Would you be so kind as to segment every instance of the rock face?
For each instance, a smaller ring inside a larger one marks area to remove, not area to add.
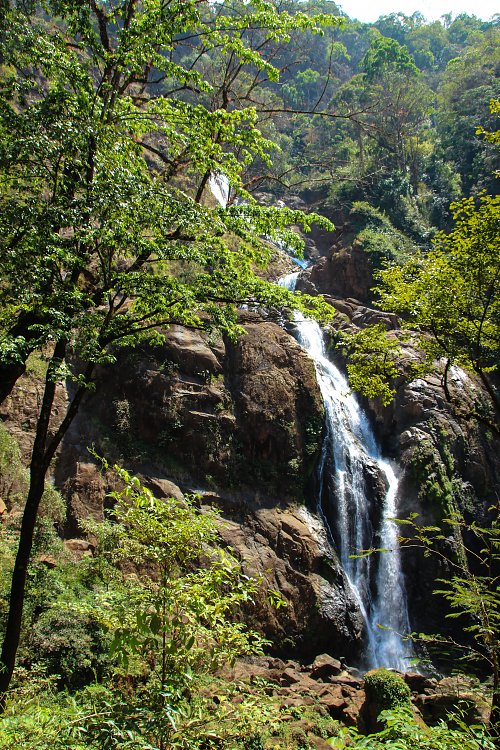
[[[480,385],[457,367],[450,377],[451,404],[446,400],[439,377],[431,376],[413,381],[399,388],[394,403],[384,409],[377,401],[367,404],[386,452],[395,458],[400,467],[400,516],[404,518],[415,512],[419,514],[419,522],[426,524],[438,524],[454,510],[459,510],[468,521],[476,520],[481,524],[487,524],[491,517],[488,511],[500,471],[500,441],[488,428],[471,416],[476,410],[477,400],[481,398]],[[413,627],[424,632],[437,632],[449,628],[453,633],[454,621],[444,620],[447,609],[443,600],[432,595],[438,578],[448,578],[448,569],[445,563],[432,556],[426,557],[417,549],[402,550]],[[453,529],[445,525],[444,549],[453,556]],[[468,543],[474,545],[475,539],[469,539]]]
[[[116,366],[101,369],[97,392],[87,398],[60,448],[54,472],[55,482],[68,500],[68,516],[64,531],[69,552],[76,555],[92,554],[82,537],[78,521],[87,515],[102,519],[109,489],[86,448],[91,445],[111,462],[117,461],[139,474],[157,496],[182,496],[183,492],[199,492],[205,503],[220,506],[224,521],[220,534],[236,551],[248,572],[263,577],[256,610],[247,612],[248,619],[272,639],[276,653],[312,659],[321,651],[355,660],[363,641],[363,626],[335,553],[314,510],[313,503],[314,469],[321,449],[324,413],[313,365],[291,336],[278,325],[246,311],[243,320],[247,333],[235,344],[176,326],[170,328],[165,345],[118,351]],[[399,385],[394,404],[385,409],[376,401],[365,402],[386,455],[400,465],[400,516],[419,511],[424,521],[434,522],[448,512],[451,493],[468,516],[484,519],[500,469],[500,450],[495,437],[470,416],[480,395],[479,386],[459,370],[452,373],[452,391],[461,410],[447,404],[438,377]],[[366,301],[372,273],[353,250],[321,257],[311,270],[301,275],[300,287],[309,292],[323,291],[341,314],[346,324],[362,326],[379,320],[394,331],[398,319],[370,308]],[[431,559],[410,550],[402,555],[413,629],[435,632],[443,625],[443,604],[429,606],[435,579],[446,573]],[[18,440],[26,457],[33,435],[35,406],[40,399],[40,382],[28,372],[3,407],[1,416]],[[280,592],[288,606],[275,609],[269,605],[267,590]],[[68,392],[62,387],[57,392],[55,418],[64,413]],[[406,357],[416,356],[409,347]],[[8,513],[9,500],[2,498]]]
[[[263,495],[281,503],[303,499],[305,482],[312,471],[321,443],[323,424],[323,408],[312,363],[288,334],[277,325],[247,314],[246,333],[235,345],[218,341],[209,343],[201,333],[173,327],[165,345],[140,352],[121,352],[117,365],[101,373],[97,395],[87,401],[66,439],[64,450],[81,455],[89,438],[107,453],[111,450],[128,460],[137,458],[158,464],[167,475],[205,487],[218,486],[245,492],[254,500]]]
[[[359,652],[363,633],[363,622],[320,521],[303,507],[263,508],[236,516],[222,524],[221,533],[226,542],[236,550],[248,572],[263,579],[263,585],[256,596],[257,606],[247,610],[247,618],[255,628],[263,629],[273,640],[275,652],[285,655],[293,654],[307,659],[326,649],[353,658]],[[266,606],[267,591],[278,591],[285,600],[286,607],[277,609]],[[220,507],[224,498],[217,498]]]
[[[361,302],[368,302],[372,297],[370,290],[374,285],[373,270],[367,255],[360,247],[353,246],[346,248],[334,248],[328,256],[319,258],[307,275],[308,280],[316,289],[320,293],[342,298],[352,297]]]
[[[384,453],[398,464],[400,476],[399,497],[399,514],[402,519],[417,512],[422,523],[437,524],[455,507],[465,515],[466,520],[475,519],[482,523],[488,523],[488,508],[497,492],[496,482],[500,472],[500,442],[497,435],[473,416],[485,397],[479,382],[459,368],[453,367],[448,378],[452,402],[446,399],[439,374],[396,384],[396,395],[393,403],[384,408],[378,400],[359,399],[371,417]],[[398,329],[397,317],[369,307],[369,284],[373,284],[367,259],[358,247],[332,252],[331,256],[322,258],[310,269],[301,274],[297,287],[311,293],[323,292],[340,313],[339,324],[360,327],[380,322],[390,331]],[[446,610],[445,603],[432,595],[436,579],[448,576],[446,566],[431,556],[426,558],[417,549],[402,550],[412,628],[426,632],[442,631],[446,624],[444,618]],[[409,342],[404,349],[403,359],[406,363],[419,358],[418,354]]]
[[[335,554],[317,517],[305,508],[308,486],[321,447],[324,413],[313,365],[291,336],[279,326],[252,313],[245,313],[246,334],[235,344],[177,327],[170,329],[164,346],[119,352],[117,364],[100,372],[97,393],[89,395],[65,438],[58,455],[54,478],[67,499],[68,511],[65,532],[67,550],[78,558],[93,551],[82,535],[79,520],[87,516],[102,519],[109,489],[86,447],[93,445],[98,453],[135,471],[157,496],[181,496],[185,491],[201,493],[203,504],[217,505],[222,511],[221,533],[225,542],[233,547],[248,573],[262,578],[263,584],[256,597],[257,608],[248,608],[247,618],[273,641],[275,653],[313,656],[327,650],[354,658],[363,637],[363,626]],[[31,378],[25,378],[8,403],[11,427],[20,431],[27,451],[32,437],[32,424],[19,427],[19,419],[33,413],[39,387]],[[277,609],[269,604],[269,591],[279,592],[287,605]],[[67,397],[61,388],[61,407]]]

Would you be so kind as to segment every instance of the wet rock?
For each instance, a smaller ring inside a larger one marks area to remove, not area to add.
[[[259,508],[239,522],[226,520],[220,529],[224,540],[237,551],[247,573],[261,577],[264,584],[254,597],[257,603],[257,611],[248,610],[249,621],[264,630],[274,641],[276,650],[312,657],[334,641],[340,653],[350,653],[352,644],[359,644],[363,634],[363,625],[333,551],[318,519],[304,508],[289,507],[285,509]],[[279,591],[288,606],[278,609],[269,607],[266,601],[268,590]],[[273,667],[280,670],[284,665],[278,659]]]

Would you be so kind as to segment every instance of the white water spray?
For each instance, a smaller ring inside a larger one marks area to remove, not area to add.
[[[227,177],[222,173],[216,172],[212,172],[208,181],[209,187],[215,199],[221,207],[226,208],[230,194],[230,186]]]
[[[326,434],[319,466],[318,510],[337,547],[339,558],[365,621],[368,642],[365,660],[368,668],[383,666],[405,671],[412,654],[410,646],[403,636],[409,633],[409,624],[397,529],[395,522],[398,480],[390,463],[382,458],[370,424],[350,390],[346,378],[326,356],[322,331],[317,323],[296,313],[296,338],[314,361],[326,412]],[[290,290],[294,289],[298,273],[285,276],[280,283]],[[375,508],[372,499],[382,484],[383,508]],[[375,547],[388,550],[379,554],[359,555],[363,551]]]

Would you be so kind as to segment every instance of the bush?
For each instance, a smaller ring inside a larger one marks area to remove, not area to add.
[[[342,729],[337,738],[329,738],[329,744],[336,750],[347,750],[347,748],[364,748],[364,750],[420,750],[495,750],[495,741],[486,734],[484,727],[478,726],[469,726],[461,723],[458,729],[450,729],[446,723],[441,721],[437,726],[428,727],[417,721],[408,708],[401,707],[382,713],[381,718],[384,725],[383,731],[367,736],[360,735],[354,728]]]
[[[73,606],[64,610],[55,606],[43,613],[34,625],[30,644],[32,653],[36,653],[37,659],[45,665],[48,674],[58,676],[60,685],[72,689],[78,688],[101,676],[108,661],[109,645],[107,635],[98,619],[90,612],[80,611]]]
[[[364,686],[367,699],[376,705],[378,714],[382,711],[406,706],[410,706],[410,689],[401,676],[386,669],[378,669],[367,673],[365,677]]]

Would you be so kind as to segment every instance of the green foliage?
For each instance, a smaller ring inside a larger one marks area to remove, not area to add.
[[[237,655],[257,653],[265,642],[244,626],[239,615],[240,604],[249,602],[258,582],[247,579],[228,550],[218,546],[217,514],[207,509],[202,513],[194,498],[157,500],[137,479],[118,467],[113,474],[115,506],[109,521],[86,523],[95,544],[95,554],[72,563],[59,553],[52,568],[41,567],[45,576],[36,580],[34,567],[29,586],[21,660],[5,715],[0,724],[0,747],[13,748],[73,747],[84,750],[133,748],[137,750],[196,747],[219,739],[239,748],[266,725],[266,732],[278,726],[279,710],[266,698],[265,687],[249,689],[222,681],[212,683],[214,670],[232,663]],[[269,593],[276,606],[283,605],[279,591]],[[218,696],[216,703],[206,696],[208,689]]]
[[[493,173],[499,167],[498,154],[494,146],[486,140],[474,137],[480,123],[487,132],[495,130],[497,121],[494,111],[490,111],[489,104],[491,100],[500,98],[500,88],[498,78],[498,65],[500,58],[500,35],[497,27],[473,38],[469,47],[456,55],[449,61],[442,79],[439,92],[440,98],[437,121],[437,129],[445,150],[445,155],[460,174],[464,196],[469,196],[483,189],[492,194],[496,193],[498,189]]]
[[[111,613],[113,635],[110,649],[122,672],[141,672],[147,680],[147,688],[141,695],[142,706],[155,717],[154,735],[164,743],[175,729],[185,690],[203,674],[212,672],[223,664],[231,664],[237,655],[256,653],[264,643],[256,633],[250,631],[236,618],[240,605],[249,600],[257,584],[244,576],[238,563],[228,552],[217,545],[216,512],[208,510],[202,513],[195,505],[195,499],[186,498],[181,502],[172,498],[157,500],[138,480],[116,466],[113,471],[124,487],[112,493],[114,500],[113,521],[102,524],[89,523],[87,528],[98,536],[97,553],[111,564],[147,569],[150,576],[139,585],[130,585],[126,577],[127,597]]]
[[[29,483],[29,473],[22,461],[20,448],[16,439],[9,432],[5,425],[0,421],[0,497],[9,509],[23,504]],[[65,502],[61,495],[50,482],[46,482],[40,512],[40,517],[37,531],[38,533],[39,551],[48,551],[48,547],[43,547],[41,537],[45,535],[47,543],[50,530],[55,524],[60,525],[64,522],[66,514]]]
[[[400,348],[398,340],[388,336],[386,327],[382,324],[375,324],[362,329],[355,333],[341,331],[335,334],[335,339],[347,355],[347,369],[351,388],[369,398],[380,398],[384,405],[388,405],[393,399],[395,391],[391,383],[400,373],[397,363]]]
[[[472,636],[472,645],[465,637],[463,642],[439,636],[426,636],[422,639],[429,644],[434,643],[438,649],[451,648],[458,659],[485,665],[492,677],[492,702],[490,719],[492,731],[498,736],[500,724],[500,592],[498,572],[500,561],[500,529],[498,507],[492,507],[490,511],[492,518],[491,524],[482,526],[475,521],[466,522],[463,515],[455,511],[441,521],[441,526],[419,525],[415,517],[402,522],[409,530],[401,540],[402,544],[420,547],[426,555],[432,555],[444,562],[448,572],[447,578],[439,581],[440,587],[436,592],[444,597],[452,608],[447,617],[454,618],[467,616],[467,623],[462,630]]]
[[[498,147],[500,146],[500,129],[493,131],[488,131],[483,127],[479,127],[476,132],[479,135],[483,135],[486,141]],[[490,110],[491,114],[495,115],[500,115],[500,99],[491,99],[490,104]],[[499,176],[500,170],[497,170],[496,175]]]
[[[72,699],[65,696],[58,697],[54,694],[52,685],[46,681],[38,680],[30,675],[32,687],[30,691],[19,691],[18,704],[16,700],[3,717],[0,727],[0,745],[3,750],[19,750],[19,748],[30,748],[30,750],[68,750],[94,750],[96,745],[88,743],[82,735],[81,723],[85,716],[80,706]]]
[[[384,212],[364,201],[357,201],[352,204],[351,215],[354,220],[355,228],[359,228],[352,245],[360,246],[369,256],[373,268],[378,269],[388,262],[394,262],[401,263],[407,258],[409,254],[415,251],[415,247],[403,233],[395,228],[388,217]]]
[[[409,710],[404,708],[382,712],[380,719],[384,722],[385,727],[381,732],[367,736],[360,735],[353,729],[343,731],[338,738],[329,739],[330,746],[336,750],[344,750],[344,748],[364,748],[368,750],[383,750],[384,748],[398,750],[494,750],[495,744],[493,740],[489,738],[483,727],[475,726],[467,726],[462,723],[459,729],[450,729],[444,721],[432,727],[427,727],[418,722]]]
[[[463,500],[460,481],[455,472],[455,463],[448,446],[448,435],[444,430],[437,428],[431,422],[430,427],[431,438],[421,440],[413,452],[410,463],[410,468],[419,488],[419,498],[422,502],[430,504],[435,512],[440,511],[442,515],[447,515],[460,505]]]
[[[24,493],[27,485],[27,472],[21,461],[20,450],[16,440],[10,434],[4,424],[0,422],[0,496],[7,505],[12,505],[22,499]]]
[[[82,12],[80,2],[47,4],[58,23],[49,23],[35,15],[28,17],[14,6],[8,13],[12,34],[2,41],[2,55],[15,68],[31,70],[31,78],[7,77],[0,89],[0,112],[2,191],[0,196],[2,240],[9,253],[2,252],[2,362],[22,361],[34,349],[61,337],[71,341],[75,352],[87,363],[112,362],[111,343],[131,344],[173,321],[196,327],[214,327],[232,336],[240,332],[234,308],[244,300],[269,307],[293,305],[293,296],[253,275],[254,266],[266,266],[271,252],[262,237],[281,240],[299,253],[302,242],[289,224],[310,225],[311,220],[300,212],[257,205],[248,194],[246,202],[212,210],[201,204],[202,191],[211,172],[224,172],[235,190],[242,190],[242,169],[257,156],[265,160],[272,145],[259,133],[254,107],[209,109],[203,99],[210,87],[199,71],[169,61],[165,51],[176,45],[175,38],[189,29],[210,49],[217,49],[274,78],[278,70],[247,42],[247,25],[256,24],[268,40],[286,37],[294,29],[318,29],[332,19],[277,12],[269,3],[246,4],[240,18],[236,1],[215,17],[193,0],[168,6],[131,4],[129,19],[125,10],[98,5],[90,12]],[[200,95],[193,101],[161,93],[147,82],[153,66],[176,84]],[[180,190],[174,180],[186,171],[191,187],[188,193]],[[75,45],[66,45],[64,25],[80,39]],[[239,238],[236,249],[229,246],[226,236]],[[147,96],[135,93],[139,82],[147,88]],[[72,373],[69,361],[56,377]],[[150,158],[160,156],[160,163],[150,169]],[[318,301],[309,300],[308,307],[319,311]],[[101,23],[101,34],[96,34],[95,22]],[[184,274],[176,273],[177,264],[183,265]],[[31,324],[19,325],[27,317]]]
[[[401,676],[386,669],[377,669],[366,674],[364,680],[364,685],[366,693],[368,699],[374,702],[377,708],[377,714],[385,710],[394,709],[400,707],[410,707],[410,699],[411,691]]]
[[[418,76],[419,72],[406,47],[399,44],[396,40],[379,36],[374,39],[370,48],[367,52],[361,63],[361,68],[366,75],[367,80],[371,82],[383,74],[397,71],[412,76]]]
[[[273,143],[259,130],[256,110],[248,95],[231,98],[226,83],[227,67],[217,60],[238,66],[230,82],[253,75],[277,82],[280,70],[272,63],[275,43],[288,41],[291,31],[321,32],[321,26],[338,23],[329,15],[290,14],[271,3],[228,1],[221,6],[190,0],[142,3],[134,0],[120,7],[110,3],[49,0],[40,7],[14,2],[4,7],[0,53],[4,65],[0,79],[0,366],[1,398],[9,394],[33,351],[48,352],[45,386],[37,418],[30,465],[30,481],[12,579],[11,605],[2,648],[1,694],[7,690],[15,663],[34,528],[48,468],[88,389],[93,389],[96,366],[115,362],[117,347],[164,341],[167,327],[173,323],[216,331],[233,339],[244,331],[238,321],[238,307],[245,303],[270,309],[299,308],[328,321],[334,311],[320,299],[297,296],[254,273],[269,263],[272,252],[268,239],[285,244],[299,254],[304,244],[292,224],[309,231],[312,220],[329,229],[330,221],[290,209],[259,205],[244,189],[242,173],[256,159],[269,166]],[[223,173],[234,191],[247,200],[211,209],[203,198],[212,176]],[[56,429],[49,430],[57,381],[72,379],[76,387]],[[218,81],[208,82],[203,73],[207,56]],[[248,31],[258,29],[258,39]]]
[[[498,397],[493,386],[488,379],[488,374],[497,370],[498,361],[500,284],[498,245],[500,238],[500,197],[481,195],[478,202],[470,197],[452,205],[456,225],[450,234],[439,233],[435,240],[433,249],[426,255],[418,254],[402,266],[392,265],[380,273],[381,284],[377,289],[381,299],[380,307],[401,314],[405,326],[421,334],[419,340],[429,366],[442,357],[447,358],[448,364],[456,363],[478,373],[487,389],[493,405],[498,408]]]
[[[45,666],[48,674],[58,676],[60,684],[72,689],[79,687],[100,676],[107,661],[108,645],[106,635],[99,620],[89,612],[82,612],[72,607],[64,609],[52,608],[43,613],[37,620],[30,636],[30,646],[37,655],[37,660]]]

